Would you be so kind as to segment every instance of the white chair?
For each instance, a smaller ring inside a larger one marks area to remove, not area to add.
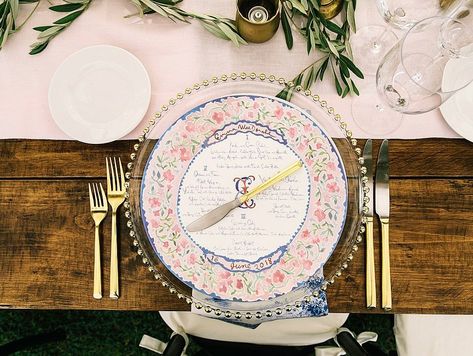
[[[395,315],[394,326],[394,332],[396,340],[397,350],[399,356],[448,356],[473,355],[473,351],[471,348],[471,343],[473,336],[473,315],[427,315],[402,314]]]
[[[314,353],[313,345],[322,343],[333,338],[345,349],[350,349],[350,355],[368,355],[360,344],[369,341],[376,341],[377,335],[373,333],[361,333],[357,339],[348,329],[341,328],[350,314],[332,314],[322,317],[318,317],[276,320],[263,323],[256,328],[250,328],[188,312],[159,312],[165,322],[174,332],[168,345],[145,335],[142,340],[141,346],[165,355],[181,355],[188,343],[187,335],[191,335],[199,341],[204,341],[204,348],[210,346],[215,348],[225,346],[226,351],[218,354],[230,355],[234,354],[249,355],[253,354],[266,355],[265,351],[268,347],[271,355],[293,355],[296,351],[307,352],[307,347]],[[345,355],[341,347],[319,348],[315,355]],[[173,338],[177,346],[167,346],[173,344]],[[229,352],[228,345],[232,345]],[[240,353],[239,348],[245,352]]]

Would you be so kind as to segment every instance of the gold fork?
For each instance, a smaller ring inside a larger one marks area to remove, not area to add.
[[[125,201],[125,183],[123,170],[120,158],[118,158],[118,165],[117,160],[114,156],[112,161],[110,157],[106,159],[107,177],[107,193],[108,201],[112,208],[112,225],[111,248],[110,282],[110,298],[114,299],[118,299],[119,295],[118,257],[117,244],[117,227],[116,214],[118,207]]]
[[[99,226],[107,214],[108,208],[106,196],[101,183],[100,184],[100,191],[99,186],[96,182],[91,185],[89,182],[88,186],[89,190],[90,206],[91,214],[95,224],[95,237],[94,260],[94,282],[93,297],[96,299],[102,299],[101,276],[100,244],[99,233]]]

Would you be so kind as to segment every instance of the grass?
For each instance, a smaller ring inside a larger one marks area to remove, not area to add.
[[[21,310],[1,310],[0,315],[0,345],[27,336],[56,330],[63,327],[67,336],[65,340],[39,346],[16,353],[16,355],[49,355],[54,354],[77,355],[157,355],[151,352],[137,347],[143,334],[147,334],[165,341],[169,339],[171,331],[162,320],[157,312],[129,312],[107,311],[43,311]],[[378,343],[386,352],[395,349],[394,335],[392,331],[393,319],[391,315],[362,315],[352,314],[345,325],[357,334],[363,331],[376,331],[379,336]],[[187,353],[191,356],[195,354],[199,347],[193,344]]]

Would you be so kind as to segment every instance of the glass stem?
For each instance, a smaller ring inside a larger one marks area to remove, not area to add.
[[[382,45],[380,44],[382,44],[385,37],[388,32],[389,31],[387,27],[385,27],[383,32],[372,42],[372,48],[376,50],[378,50]]]

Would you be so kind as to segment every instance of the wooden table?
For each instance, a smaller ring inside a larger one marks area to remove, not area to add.
[[[126,162],[134,141],[121,141],[101,146],[82,144],[70,141],[2,140],[0,145],[0,308],[72,309],[159,310],[188,310],[189,306],[177,299],[158,283],[142,264],[134,249],[122,215],[120,221],[120,238],[121,298],[115,301],[105,297],[101,300],[92,299],[93,255],[93,224],[89,211],[87,182],[105,181],[105,156],[119,155]],[[473,145],[465,140],[427,139],[423,140],[391,140],[390,145],[391,189],[391,259],[393,294],[393,313],[473,313]],[[347,271],[330,288],[328,294],[330,310],[334,312],[368,312],[365,306],[365,293],[364,248],[360,248]],[[108,294],[109,275],[110,229],[110,213],[104,222],[102,252],[104,296]],[[380,303],[380,251],[379,238],[375,238],[378,291],[378,306]],[[379,237],[377,224],[374,237]],[[379,308],[371,312],[383,312]]]

